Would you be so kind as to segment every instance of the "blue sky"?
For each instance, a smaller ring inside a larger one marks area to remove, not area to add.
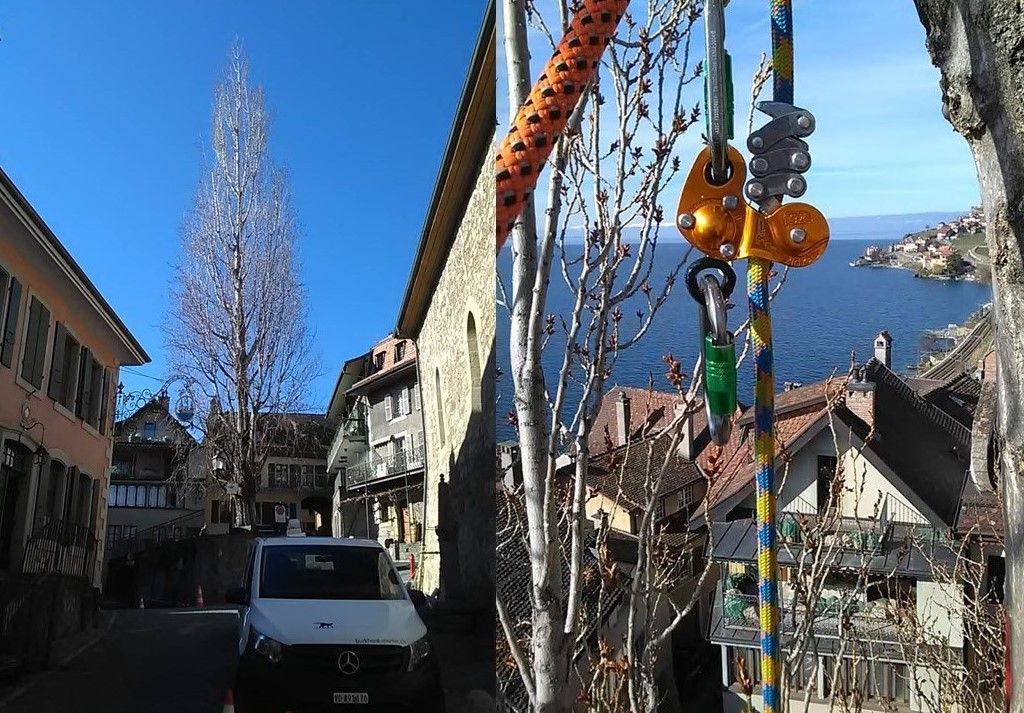
[[[836,2],[828,0],[794,0],[796,103],[812,111],[817,119],[817,131],[809,140],[813,164],[808,176],[809,189],[802,200],[814,204],[829,217],[863,216],[963,210],[979,201],[975,166],[965,142],[942,117],[938,70],[931,65],[924,43],[924,32],[911,0],[887,0],[883,2]],[[751,78],[761,52],[771,53],[767,0],[732,0],[726,11],[727,46],[733,59],[737,135],[744,138]],[[533,74],[536,78],[551,52],[539,34],[531,33]],[[700,130],[694,130],[678,145],[677,153],[687,167],[700,147]],[[505,123],[508,109],[504,55],[499,45],[499,118]],[[695,57],[704,56],[703,24],[697,25],[693,41]],[[672,210],[687,171],[665,191]],[[695,83],[686,104],[691,107],[701,99],[701,86]],[[541,8],[553,7],[551,0],[537,0]],[[762,98],[770,98],[770,82]],[[557,24],[557,14],[546,13]]]
[[[50,1],[0,4],[0,91],[6,98],[0,117],[0,164],[52,228],[154,358],[142,372],[158,378],[165,377],[161,324],[180,223],[200,174],[210,120],[212,93],[235,37],[241,39],[251,61],[251,78],[263,86],[274,117],[270,145],[276,160],[288,170],[301,234],[302,276],[310,297],[309,311],[325,373],[311,387],[312,405],[325,406],[342,359],[357,355],[393,329],[428,202],[485,7],[484,0],[333,2],[327,0],[292,2],[177,0],[172,3],[103,0],[96,3]],[[129,389],[159,387],[159,382],[123,372],[122,380]]]

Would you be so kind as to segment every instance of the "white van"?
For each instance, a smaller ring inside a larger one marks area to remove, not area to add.
[[[227,591],[227,601],[240,605],[239,663],[235,682],[235,700],[237,713],[302,713],[316,711],[426,711],[444,713],[444,702],[438,664],[424,624],[415,608],[424,602],[423,594],[405,587],[387,551],[377,541],[320,537],[277,537],[257,540],[250,557],[244,587]]]

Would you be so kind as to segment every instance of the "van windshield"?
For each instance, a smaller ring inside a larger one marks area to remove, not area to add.
[[[259,596],[263,598],[356,600],[395,600],[404,598],[401,584],[387,554],[380,550],[366,547],[310,545],[266,546],[262,555]]]

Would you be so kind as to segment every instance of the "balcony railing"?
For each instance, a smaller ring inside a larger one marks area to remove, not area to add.
[[[23,572],[28,573],[50,573],[89,578],[92,574],[97,548],[97,540],[88,527],[59,520],[50,520],[37,527],[27,544],[23,564]]]
[[[329,451],[328,462],[332,467],[337,464],[343,444],[347,441],[350,442],[366,442],[368,432],[365,418],[361,416],[352,416],[341,423],[336,432]]]
[[[180,533],[184,533],[183,527],[186,522],[200,528],[204,522],[205,510],[194,510],[178,517],[137,532],[133,535],[108,542],[106,558],[110,559],[140,552],[153,545],[172,540],[181,539],[182,534],[175,535],[175,525]]]
[[[422,444],[414,447],[398,450],[392,455],[382,457],[372,452],[368,458],[360,462],[346,467],[345,476],[347,488],[404,474],[410,471],[422,468],[424,463],[424,449]]]
[[[846,600],[838,596],[820,598],[809,612],[803,604],[795,607],[791,601],[784,601],[780,609],[780,630],[783,635],[791,635],[805,628],[807,619],[811,618],[810,631],[817,636],[837,639],[843,637],[855,640],[889,642],[898,642],[900,638],[899,623],[906,614],[898,611],[895,603],[890,600],[878,600],[868,603]],[[722,618],[725,628],[752,632],[760,630],[758,597],[730,590],[720,593]]]

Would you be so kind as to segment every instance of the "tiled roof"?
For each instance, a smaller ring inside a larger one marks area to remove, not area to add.
[[[971,426],[978,403],[982,384],[970,374],[960,374],[924,395],[925,400],[941,409],[967,428]]]
[[[753,458],[753,408],[748,408],[738,417],[729,442],[720,449],[708,448],[698,457],[698,462],[710,480],[706,504],[713,508],[723,503],[752,485],[755,474],[755,466]],[[775,429],[777,454],[782,454],[826,414],[826,395],[836,395],[840,387],[834,382],[822,381],[777,394],[775,399],[776,413]],[[699,508],[691,519],[691,524],[698,527],[705,521],[704,508]]]
[[[526,540],[526,516],[520,494],[498,489],[496,493],[496,532],[498,543],[496,550],[496,584],[498,592],[523,645],[529,646],[532,610],[530,595],[532,585],[529,555]],[[581,602],[585,624],[580,634],[581,640],[590,641],[619,605],[628,583],[624,575],[616,569],[613,581],[602,577],[602,565],[592,551],[593,539],[583,552]],[[497,654],[496,658],[498,685],[512,711],[525,711],[529,708],[527,696],[499,621],[496,633]],[[563,555],[569,551],[569,534],[564,517],[559,526],[559,535],[563,545]],[[563,592],[568,592],[568,560],[564,556],[560,563]]]
[[[642,509],[648,498],[646,484],[659,476],[665,457],[669,455],[669,463],[661,480],[658,496],[665,496],[703,479],[703,474],[693,461],[686,460],[675,454],[667,454],[672,442],[671,436],[667,434],[644,442],[639,442],[593,459],[588,474],[588,486],[600,492],[610,499],[617,500],[624,508],[632,510]]]
[[[677,393],[656,391],[648,389],[615,386],[607,390],[603,396],[598,412],[592,424],[588,443],[591,454],[599,454],[608,450],[606,442],[608,437],[616,448],[620,445],[616,414],[616,406],[620,393],[625,393],[630,403],[630,440],[639,440],[666,426],[674,418],[676,405],[685,405],[685,399]],[[698,404],[693,417],[694,433],[699,434],[706,428],[706,418],[703,408]]]
[[[348,392],[357,391],[399,369],[404,368],[414,363],[416,359],[416,350],[413,340],[390,336],[376,344],[373,348],[365,357],[363,368],[363,377],[349,388]],[[404,344],[404,353],[402,360],[396,360],[395,347],[399,344]],[[383,362],[380,368],[375,365],[379,354],[383,354]]]

